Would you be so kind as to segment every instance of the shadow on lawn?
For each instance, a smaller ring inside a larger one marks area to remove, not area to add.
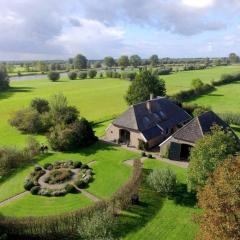
[[[16,93],[29,92],[30,92],[35,88],[31,87],[10,87],[9,89],[4,91],[0,92],[0,100],[9,98],[10,97]]]
[[[140,229],[146,225],[149,221],[151,221],[163,206],[164,200],[159,194],[151,190],[150,190],[145,181],[143,181],[139,193],[140,201],[139,205],[133,205],[128,209],[126,213],[121,214],[119,218],[119,224],[117,229],[115,233],[115,236],[119,238],[123,238],[131,232],[134,232]],[[149,171],[149,170],[144,169],[144,177],[145,175],[146,176]]]

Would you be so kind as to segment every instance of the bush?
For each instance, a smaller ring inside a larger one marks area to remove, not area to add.
[[[212,109],[209,107],[198,106],[198,107],[194,109],[193,114],[194,118],[195,117],[199,116],[205,113],[206,112],[210,111]]]
[[[59,80],[60,78],[60,74],[57,72],[50,71],[48,74],[49,81],[50,80],[54,82]]]
[[[148,156],[147,157],[151,159],[152,158],[153,158],[152,154],[148,154]]]
[[[45,163],[43,166],[44,169],[48,170],[52,170],[53,169],[53,165],[50,163]]]
[[[76,188],[71,184],[67,184],[65,188],[66,192],[69,193],[75,193],[76,192]]]
[[[155,190],[163,195],[168,195],[174,192],[174,190],[176,186],[176,174],[172,171],[169,169],[155,169],[148,175],[147,180],[148,184]]]
[[[68,78],[71,80],[75,80],[77,77],[77,73],[75,72],[69,72],[68,74]]]
[[[87,77],[87,72],[83,71],[82,71],[78,73],[79,78],[82,79],[86,79]]]
[[[10,124],[15,127],[19,130],[25,133],[34,133],[32,134],[41,133],[43,130],[43,125],[40,118],[40,115],[36,110],[29,108],[25,109],[22,109],[15,112],[11,120],[9,120]]]
[[[88,71],[88,74],[89,78],[95,78],[97,74],[97,71],[92,69]]]
[[[48,112],[49,110],[49,103],[46,99],[40,98],[36,98],[32,100],[30,106],[31,104],[31,107],[37,111],[39,113]]]
[[[4,68],[6,67],[0,66],[0,90],[5,90],[9,88],[9,80],[6,69]]]
[[[87,185],[87,184],[84,180],[80,179],[78,180],[77,180],[73,183],[79,188],[80,188],[84,189]]]
[[[146,157],[146,153],[145,152],[141,152],[141,156],[144,157]]]
[[[32,182],[34,181],[28,180],[27,180],[24,185],[24,189],[28,191],[29,191],[36,185]]]
[[[81,168],[82,164],[82,162],[78,161],[74,161],[73,163],[73,167],[76,168]]]
[[[86,164],[82,164],[81,169],[89,169],[89,166]]]
[[[37,167],[36,165],[34,169],[36,170],[34,171],[41,171],[42,169],[42,167],[37,165]]]
[[[37,195],[40,189],[40,187],[39,186],[36,186],[32,187],[30,191],[32,195]]]
[[[98,137],[95,137],[91,124],[85,119],[83,118],[79,121],[75,121],[74,123],[67,125],[63,127],[62,126],[58,126],[50,130],[50,134],[48,135],[48,139],[51,146],[54,150],[67,151],[74,150],[89,146],[95,142],[96,142],[97,138]]]
[[[148,142],[144,142],[143,140],[139,140],[138,149],[146,151],[148,150],[149,146],[148,147]]]

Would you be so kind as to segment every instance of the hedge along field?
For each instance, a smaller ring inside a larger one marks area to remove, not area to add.
[[[157,193],[151,190],[145,182],[140,190],[140,200],[142,204],[132,207],[122,215],[120,219],[123,226],[122,229],[124,233],[123,240],[136,240],[140,239],[149,240],[155,239],[164,240],[176,240],[180,239],[189,240],[193,240],[198,229],[198,226],[192,220],[194,214],[199,212],[200,210],[195,207],[195,201],[191,199],[186,190],[180,191],[177,195],[175,199],[163,198]],[[151,159],[144,160],[144,168],[146,173],[156,168],[169,168],[176,173],[178,183],[185,185],[187,176],[187,170],[182,168],[159,161]]]
[[[96,143],[96,144],[86,149],[82,150],[78,153],[50,153],[45,156],[40,157],[38,164],[42,165],[45,163],[52,163],[57,160],[79,160],[85,163],[92,161],[97,161],[90,166],[93,168],[94,176],[94,180],[86,190],[100,198],[105,198],[109,197],[121,186],[127,181],[131,174],[132,168],[122,163],[124,160],[138,158],[140,156],[136,153],[132,152],[110,145],[101,143]],[[92,201],[88,199],[80,193],[78,194],[68,194],[62,197],[51,197],[33,196],[30,194],[26,195],[3,206],[0,209],[1,214],[9,216],[15,216],[19,217],[26,216],[50,215],[65,212],[72,211],[88,205],[92,203]],[[33,169],[33,165],[20,169],[19,169],[8,178],[0,184],[0,201],[6,199],[24,191],[23,185],[25,179]]]
[[[191,81],[196,78],[200,78],[204,83],[209,83],[214,80],[219,80],[222,74],[231,74],[235,73],[240,72],[240,65],[233,65],[229,66],[223,66],[206,69],[202,70],[184,71],[178,72],[168,75],[164,76],[160,76],[160,78],[164,79],[166,83],[167,89],[167,94],[169,95],[174,94],[182,90],[186,90],[190,88],[191,88]]]
[[[0,111],[1,115],[0,128],[0,145],[23,145],[25,141],[26,137],[8,124],[8,121],[11,117],[12,112],[28,106],[33,98],[37,97],[41,97],[49,99],[53,94],[61,92],[67,97],[69,104],[77,107],[80,111],[80,115],[85,117],[91,121],[99,121],[108,119],[118,115],[126,109],[127,105],[123,97],[129,85],[129,81],[117,79],[97,79],[75,80],[68,80],[66,77],[57,82],[52,82],[46,79],[33,80],[29,81],[12,81],[10,90],[0,94]],[[96,126],[98,132],[102,134],[106,125],[101,125]],[[45,140],[44,136],[40,136],[39,138],[40,142]]]

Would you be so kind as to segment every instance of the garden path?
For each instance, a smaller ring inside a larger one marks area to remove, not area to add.
[[[18,194],[14,196],[0,202],[0,206],[2,206],[6,204],[16,200],[30,193],[29,191],[25,191],[23,192]]]

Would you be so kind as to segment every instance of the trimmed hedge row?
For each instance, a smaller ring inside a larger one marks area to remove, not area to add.
[[[30,239],[50,239],[48,240],[57,239],[70,239],[72,237],[77,235],[77,229],[80,225],[81,221],[87,217],[91,217],[93,213],[97,210],[110,210],[114,214],[118,213],[120,209],[125,209],[129,207],[131,203],[131,197],[138,192],[138,189],[141,182],[142,172],[142,164],[139,160],[135,160],[133,168],[133,173],[131,178],[114,194],[112,198],[108,200],[104,200],[97,202],[93,205],[73,212],[59,215],[55,216],[41,217],[26,217],[22,218],[8,217],[0,217],[0,228],[10,237],[14,239]]]

